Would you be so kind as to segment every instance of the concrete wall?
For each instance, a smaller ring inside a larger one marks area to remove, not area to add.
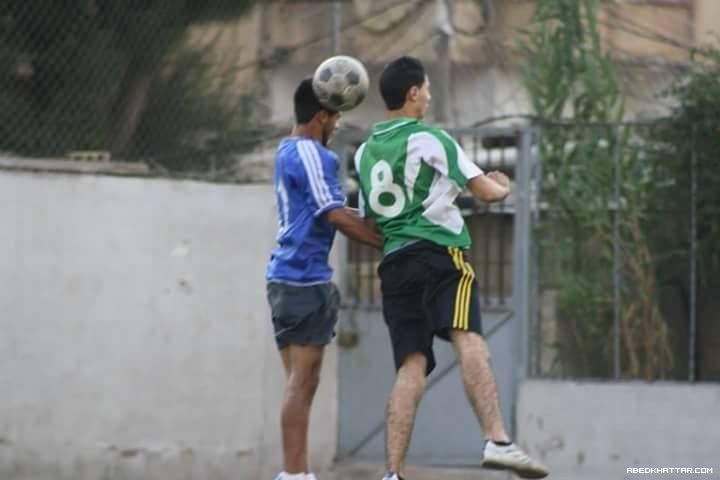
[[[551,467],[553,480],[604,480],[636,477],[626,474],[626,469],[632,467],[712,467],[714,476],[720,474],[720,457],[717,452],[720,442],[720,384],[644,383],[638,382],[616,383],[585,383],[531,380],[523,384],[520,389],[517,417],[520,443]]]
[[[273,341],[264,290],[264,266],[274,240],[276,220],[270,186],[234,186],[160,180],[0,171],[0,464],[0,480],[174,479],[271,479],[280,466],[278,411],[282,396],[283,375]],[[317,469],[325,468],[334,454],[336,422],[335,351],[330,350],[313,419],[312,460]]]
[[[225,22],[195,28],[193,39],[199,45],[206,45],[221,73],[233,72],[237,92],[256,94],[267,104],[272,122],[281,124],[292,119],[290,95],[301,78],[312,73],[317,65],[331,53],[331,21],[316,25],[310,36],[307,25],[314,17],[330,18],[332,7],[329,1],[295,1],[291,2],[261,2],[252,14],[231,23]],[[628,97],[626,112],[630,119],[634,114],[657,115],[666,110],[657,108],[655,95],[663,90],[670,76],[662,62],[685,62],[689,60],[687,50],[654,38],[661,35],[687,45],[708,43],[720,30],[719,2],[715,0],[694,0],[688,3],[679,1],[616,2],[607,5],[599,12],[600,32],[615,59],[622,65],[629,61],[628,70],[621,77],[623,88]],[[493,3],[490,23],[486,25],[479,1],[453,1],[453,24],[469,32],[485,24],[486,30],[478,35],[454,35],[449,52],[453,62],[451,94],[451,121],[464,126],[490,116],[530,112],[518,68],[524,61],[517,51],[518,31],[535,28],[531,23],[535,8],[533,0]],[[435,2],[406,1],[382,15],[376,15],[359,23],[370,12],[389,2],[377,0],[341,1],[341,17],[344,25],[355,25],[342,30],[340,52],[359,57],[370,69],[371,95],[361,108],[347,115],[347,121],[362,126],[368,126],[383,116],[384,110],[377,94],[378,68],[397,56],[411,54],[422,59],[430,69],[431,78],[435,78],[436,51],[429,35],[434,30],[438,14]],[[276,48],[279,55],[276,68],[260,71],[250,66],[260,52],[267,57]],[[232,71],[233,66],[245,66],[238,72]],[[307,41],[327,35],[320,41]]]
[[[717,44],[717,36],[720,31],[720,2],[713,0],[694,0],[694,14],[693,16],[695,35],[694,39],[697,45]]]
[[[273,477],[280,465],[278,413],[284,379],[273,343],[264,294],[263,272],[276,230],[272,196],[269,186],[234,186],[145,179],[0,171],[0,474],[1,480],[255,480]],[[626,467],[694,466],[720,468],[716,449],[720,442],[720,384],[576,383],[532,380],[521,386],[517,416],[519,442],[552,467],[554,480],[625,478]],[[311,428],[311,460],[316,471],[328,469],[335,452],[337,416],[337,354],[330,348]],[[475,471],[456,478],[486,478]],[[357,478],[349,473],[336,478]]]
[[[496,68],[491,69],[479,67],[456,66],[453,71],[453,84],[450,90],[452,97],[448,105],[453,114],[450,126],[467,126],[491,116],[527,110],[526,96],[518,79],[512,72],[504,72]],[[302,78],[312,75],[316,65],[312,64],[300,65],[295,64],[274,68],[270,81],[272,122],[277,124],[292,123],[293,119],[292,93]],[[375,123],[384,119],[386,114],[377,83],[380,73],[380,66],[370,66],[371,85],[368,97],[358,108],[343,114],[341,122],[365,128],[369,128]],[[428,114],[428,121],[433,123],[434,113],[432,107]]]

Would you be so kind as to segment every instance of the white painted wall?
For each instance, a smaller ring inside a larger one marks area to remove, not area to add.
[[[274,344],[265,295],[264,268],[275,238],[276,220],[271,189],[268,185],[236,186],[148,179],[0,171],[0,472],[2,480],[171,479],[270,479],[280,466],[278,411],[282,396],[283,376]],[[336,419],[335,351],[329,352],[313,421],[312,458],[316,468],[325,468],[334,454]]]
[[[607,383],[532,380],[524,383],[520,389],[517,417],[520,443],[550,467],[553,480],[600,480],[634,478],[651,475],[627,474],[625,469],[636,467],[713,467],[713,475],[654,475],[664,478],[712,478],[720,473],[720,384],[650,383],[637,382]]]
[[[0,171],[0,480],[256,480],[272,478],[280,467],[278,412],[282,397],[283,375],[273,341],[262,277],[276,228],[270,186],[237,186],[132,178]],[[717,452],[720,439],[720,384],[577,383],[531,380],[521,386],[517,416],[520,443],[551,466],[553,480],[626,478],[626,467],[705,466],[720,471]],[[311,428],[311,460],[316,471],[328,470],[335,452],[337,415],[336,350],[328,352]],[[496,478],[482,472],[458,472],[454,479]],[[366,472],[321,478],[369,478]],[[417,472],[418,478],[436,478],[433,473]]]

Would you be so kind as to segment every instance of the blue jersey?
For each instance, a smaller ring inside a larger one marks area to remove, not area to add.
[[[277,235],[277,245],[272,254],[267,268],[266,279],[270,281],[302,285],[318,284],[330,281],[332,274],[328,259],[336,229],[323,214],[334,208],[343,207],[346,202],[338,177],[339,162],[336,155],[319,143],[307,137],[291,137],[281,141],[276,154],[273,181],[279,218],[279,231]]]

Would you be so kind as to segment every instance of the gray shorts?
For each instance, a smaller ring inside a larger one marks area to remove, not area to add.
[[[298,345],[327,345],[333,337],[340,301],[340,295],[337,287],[331,282],[323,284],[308,286],[295,286],[279,283],[269,282],[267,286],[267,298],[270,306],[276,341],[280,350],[291,344]]]

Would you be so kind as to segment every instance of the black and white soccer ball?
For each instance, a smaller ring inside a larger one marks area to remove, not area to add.
[[[367,95],[369,87],[369,77],[366,69],[362,63],[353,57],[345,56],[334,56],[321,63],[314,73],[312,83],[314,92],[323,106],[336,111],[348,111],[358,106]]]

